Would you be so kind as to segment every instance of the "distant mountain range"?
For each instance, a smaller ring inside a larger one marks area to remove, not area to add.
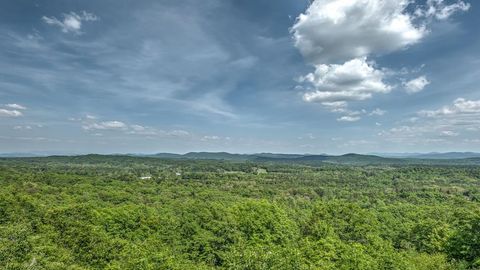
[[[71,156],[74,155],[78,155],[78,153],[64,152],[44,151],[38,151],[34,152],[16,152],[4,153],[0,153],[0,157],[44,157],[56,155],[67,155]]]
[[[480,158],[480,153],[470,152],[449,152],[441,153],[437,152],[427,153],[385,153],[361,154],[350,153],[343,155],[334,155],[322,154],[318,155],[308,154],[292,154],[270,153],[246,154],[234,154],[226,152],[191,152],[184,154],[160,153],[150,155],[140,155],[145,156],[164,158],[193,159],[235,160],[298,160],[306,161],[317,160],[332,160],[340,158],[343,159],[358,159],[360,156],[363,159],[383,159],[381,158],[396,159],[457,159]]]
[[[152,155],[141,155],[152,157],[162,158],[191,159],[199,159],[222,160],[236,160],[241,161],[261,159],[263,158],[268,159],[285,159],[298,158],[305,157],[305,155],[295,154],[278,154],[270,153],[248,154],[234,154],[226,152],[191,152],[184,154],[159,153]]]
[[[446,165],[480,165],[480,153],[466,152],[433,153],[421,154],[387,154],[365,155],[352,153],[341,155],[331,155],[323,154],[319,155],[305,154],[289,154],[269,153],[247,154],[237,154],[225,152],[191,152],[184,154],[165,153],[149,154],[124,154],[102,155],[56,155],[55,158],[76,158],[87,157],[91,158],[112,157],[136,157],[166,159],[191,160],[213,160],[236,161],[269,162],[295,163],[312,164],[339,164],[362,165],[394,165],[423,164]],[[9,154],[0,154],[0,157],[32,157],[53,156],[51,155],[42,155],[39,153],[29,155],[28,153],[13,153]]]
[[[237,161],[272,162],[298,163],[313,164],[323,163],[336,164],[369,165],[387,164],[391,165],[400,164],[430,164],[447,165],[451,164],[464,165],[480,165],[480,153],[462,153],[458,152],[446,153],[439,153],[417,154],[397,156],[369,155],[351,153],[342,155],[331,155],[323,154],[319,155],[305,154],[289,154],[269,153],[247,154],[236,154],[225,152],[191,152],[184,154],[160,153],[150,155],[140,155],[146,157],[151,157],[165,159],[181,159],[186,160],[190,159],[199,160],[214,160]]]
[[[480,157],[480,153],[472,152],[432,152],[430,153],[372,153],[372,155],[374,155],[391,158],[393,157],[396,158],[409,158],[430,159],[457,159],[474,158],[478,158]]]

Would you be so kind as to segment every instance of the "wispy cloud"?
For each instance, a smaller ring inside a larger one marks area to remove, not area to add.
[[[419,112],[419,115],[433,118],[446,116],[450,116],[454,118],[461,117],[480,116],[480,100],[468,100],[464,98],[459,98],[454,101],[452,105],[448,105],[436,110],[423,110]]]
[[[4,41],[18,54],[45,64],[43,66],[31,65],[23,65],[19,62],[9,69],[4,69],[5,73],[11,76],[20,77],[24,84],[32,84],[52,92],[62,89],[61,94],[78,93],[83,98],[87,98],[91,95],[109,96],[117,101],[132,99],[139,103],[149,103],[144,110],[155,111],[159,108],[179,110],[182,114],[187,114],[210,118],[215,117],[233,119],[239,118],[223,96],[236,89],[238,81],[244,78],[242,72],[247,71],[256,63],[257,58],[248,54],[236,55],[213,37],[209,30],[196,21],[201,19],[198,14],[192,13],[188,20],[179,16],[180,10],[165,10],[160,6],[155,5],[149,10],[136,10],[132,14],[131,22],[123,25],[130,38],[125,41],[125,35],[116,31],[107,34],[101,38],[91,41],[80,39],[72,40],[64,36],[58,36],[53,39],[44,39],[37,33],[38,38],[31,38],[12,34]],[[87,12],[73,13],[63,14],[63,19],[52,17],[43,17],[43,21],[50,25],[61,27],[63,32],[78,34],[83,30],[83,22],[99,20],[96,15]],[[138,31],[136,25],[142,23],[154,25],[164,24],[174,25],[186,31],[176,31],[166,28],[159,29],[151,35],[145,36],[147,31]],[[176,35],[175,42],[166,42],[165,36]],[[210,72],[213,70],[224,70],[221,72]],[[23,87],[17,83],[14,88]],[[225,76],[229,71],[234,73]]]
[[[74,12],[67,13],[62,15],[63,19],[60,20],[53,16],[51,17],[43,16],[42,19],[46,24],[57,26],[63,31],[61,32],[68,33],[81,34],[82,22],[96,21],[99,19],[95,14],[83,11],[78,14]]]
[[[102,135],[104,134],[99,132],[115,132],[120,134],[129,135],[151,136],[158,137],[174,137],[178,138],[185,137],[190,137],[191,135],[188,131],[176,129],[166,131],[159,129],[138,124],[128,124],[122,121],[114,120],[101,121],[98,116],[93,118],[91,115],[87,115],[83,118],[70,118],[70,121],[79,122],[81,125],[82,129],[96,136],[100,134]]]
[[[125,123],[118,121],[105,121],[103,122],[96,123],[96,122],[89,123],[85,123],[82,127],[83,129],[88,130],[123,130],[127,129],[127,125]]]
[[[417,112],[417,116],[405,121],[399,125],[388,130],[385,130],[379,133],[380,136],[388,140],[400,143],[414,144],[417,143],[432,143],[457,141],[463,139],[467,139],[471,136],[477,136],[480,125],[480,100],[468,100],[463,98],[459,98],[454,101],[452,105],[448,105],[436,110],[424,110]]]
[[[337,121],[344,122],[353,122],[357,121],[361,119],[361,117],[357,116],[343,116],[339,118],[337,118]]]
[[[17,130],[30,130],[33,128],[29,125],[21,126],[16,125],[18,126],[14,126],[14,129]]]
[[[23,115],[23,113],[17,110],[10,110],[4,109],[0,109],[0,118],[1,116],[6,117],[18,117]]]
[[[445,20],[457,12],[464,12],[469,10],[471,6],[470,4],[463,1],[457,0],[457,2],[450,4],[446,4],[444,0],[427,0],[425,8],[417,8],[414,13],[417,17],[435,18],[439,20]]]
[[[18,117],[23,116],[22,110],[26,110],[26,107],[23,106],[18,104],[5,104],[3,109],[0,106],[0,117]]]
[[[383,116],[386,112],[387,111],[377,108],[375,109],[371,112],[368,114],[371,116]]]
[[[5,107],[12,109],[20,110],[24,110],[28,109],[24,106],[18,104],[12,103],[14,104],[6,104]]]

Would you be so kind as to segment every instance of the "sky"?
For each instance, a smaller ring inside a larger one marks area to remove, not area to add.
[[[151,0],[50,0],[0,1],[0,152],[101,153],[141,153],[205,151],[224,151],[236,153],[281,152],[316,154],[480,151],[480,5],[474,1],[440,0],[275,0]]]

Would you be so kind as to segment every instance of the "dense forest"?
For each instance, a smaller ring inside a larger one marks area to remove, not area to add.
[[[76,157],[0,158],[0,269],[342,269],[436,269],[480,269],[480,167],[471,165],[397,164],[341,164],[305,162],[238,161],[169,159],[149,157],[105,156],[90,155]]]

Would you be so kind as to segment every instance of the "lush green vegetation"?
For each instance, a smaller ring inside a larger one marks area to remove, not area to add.
[[[0,269],[284,269],[475,269],[480,267],[480,166],[391,165],[371,166],[354,166],[326,164],[297,164],[243,161],[239,162],[192,160],[174,160],[112,156],[84,156],[39,158],[0,159]]]

